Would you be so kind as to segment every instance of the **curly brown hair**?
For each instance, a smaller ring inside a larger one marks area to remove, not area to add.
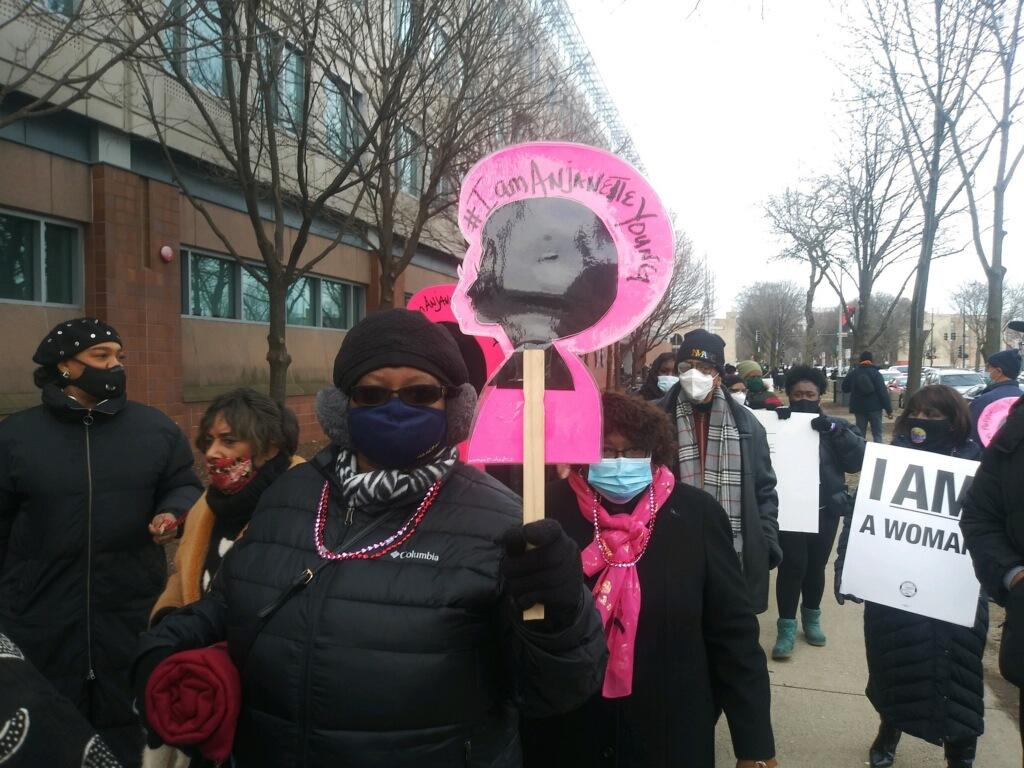
[[[629,441],[633,446],[646,449],[651,453],[653,464],[670,466],[674,460],[675,450],[675,441],[672,423],[667,413],[656,406],[636,397],[617,392],[603,392],[602,399],[604,426],[604,435],[619,433]]]

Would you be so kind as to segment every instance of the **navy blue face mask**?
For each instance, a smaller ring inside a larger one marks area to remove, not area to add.
[[[379,467],[387,469],[407,469],[423,462],[444,446],[447,433],[447,416],[445,410],[422,406],[410,406],[397,397],[392,397],[385,405],[373,407],[350,407],[348,411],[348,424],[350,436],[354,450]]]

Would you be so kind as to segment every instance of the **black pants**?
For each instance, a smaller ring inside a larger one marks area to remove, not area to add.
[[[873,442],[883,443],[882,410],[865,413],[854,414],[856,425],[866,440],[868,435],[867,428],[870,423]]]
[[[776,583],[776,594],[780,618],[795,619],[802,594],[804,608],[819,609],[825,586],[825,570],[834,542],[839,521],[837,517],[820,508],[817,533],[779,532],[779,539],[784,558],[779,566]]]

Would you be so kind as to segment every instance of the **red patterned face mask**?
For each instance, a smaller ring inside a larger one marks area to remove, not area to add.
[[[235,458],[221,458],[207,459],[207,467],[211,486],[224,494],[229,495],[235,494],[247,485],[252,479],[255,473],[251,456]]]

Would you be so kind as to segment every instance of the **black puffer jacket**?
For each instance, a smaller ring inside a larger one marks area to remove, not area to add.
[[[468,466],[456,465],[414,535],[394,553],[380,560],[332,562],[307,586],[284,603],[255,640],[247,659],[243,658],[257,612],[287,592],[304,570],[322,562],[312,544],[315,513],[325,478],[334,485],[335,448],[287,472],[262,497],[245,536],[230,551],[208,597],[169,616],[143,638],[142,655],[201,647],[226,638],[233,657],[242,669],[243,703],[233,754],[239,768],[298,768],[302,766],[392,767],[519,766],[518,710],[543,716],[577,707],[600,687],[606,650],[600,620],[591,600],[584,600],[572,626],[553,634],[526,628],[499,581],[500,535],[521,521],[522,501],[491,478]],[[356,509],[348,526],[334,488],[326,527],[328,548],[346,550],[375,542],[396,529],[410,516],[419,498],[384,509]]]
[[[869,678],[866,694],[881,717],[904,732],[935,744],[964,742],[979,736],[984,730],[984,685],[982,661],[988,629],[987,599],[983,595],[978,601],[975,625],[969,628],[872,603],[865,603],[864,628]],[[837,585],[841,577],[849,531],[849,520],[847,516],[836,563]],[[977,460],[980,449],[971,441],[962,448],[952,454],[959,458]],[[910,446],[909,441],[896,438],[893,445]]]
[[[765,430],[755,416],[747,409],[733,400],[727,393],[727,397],[740,437],[742,472],[742,524],[743,542],[742,565],[752,607],[758,615],[768,609],[769,572],[781,562],[782,552],[778,539],[778,495],[776,489],[776,477],[772,466]],[[682,388],[677,384],[657,405],[667,411],[675,424],[677,403]]]
[[[158,410],[120,398],[100,404],[90,413],[52,384],[43,390],[44,405],[11,415],[0,426],[0,630],[9,636],[56,689],[76,705],[126,765],[137,764],[142,736],[132,707],[128,674],[139,632],[146,628],[150,608],[166,582],[165,550],[154,543],[146,527],[158,511],[186,512],[201,494],[201,485],[192,470],[193,454],[179,427]]]
[[[852,509],[852,498],[848,491],[846,480],[846,473],[854,474],[860,472],[865,450],[865,440],[857,428],[842,419],[832,418],[838,425],[833,432],[821,434],[819,451],[820,468],[819,489],[819,503],[831,515],[838,517],[846,516]]]

